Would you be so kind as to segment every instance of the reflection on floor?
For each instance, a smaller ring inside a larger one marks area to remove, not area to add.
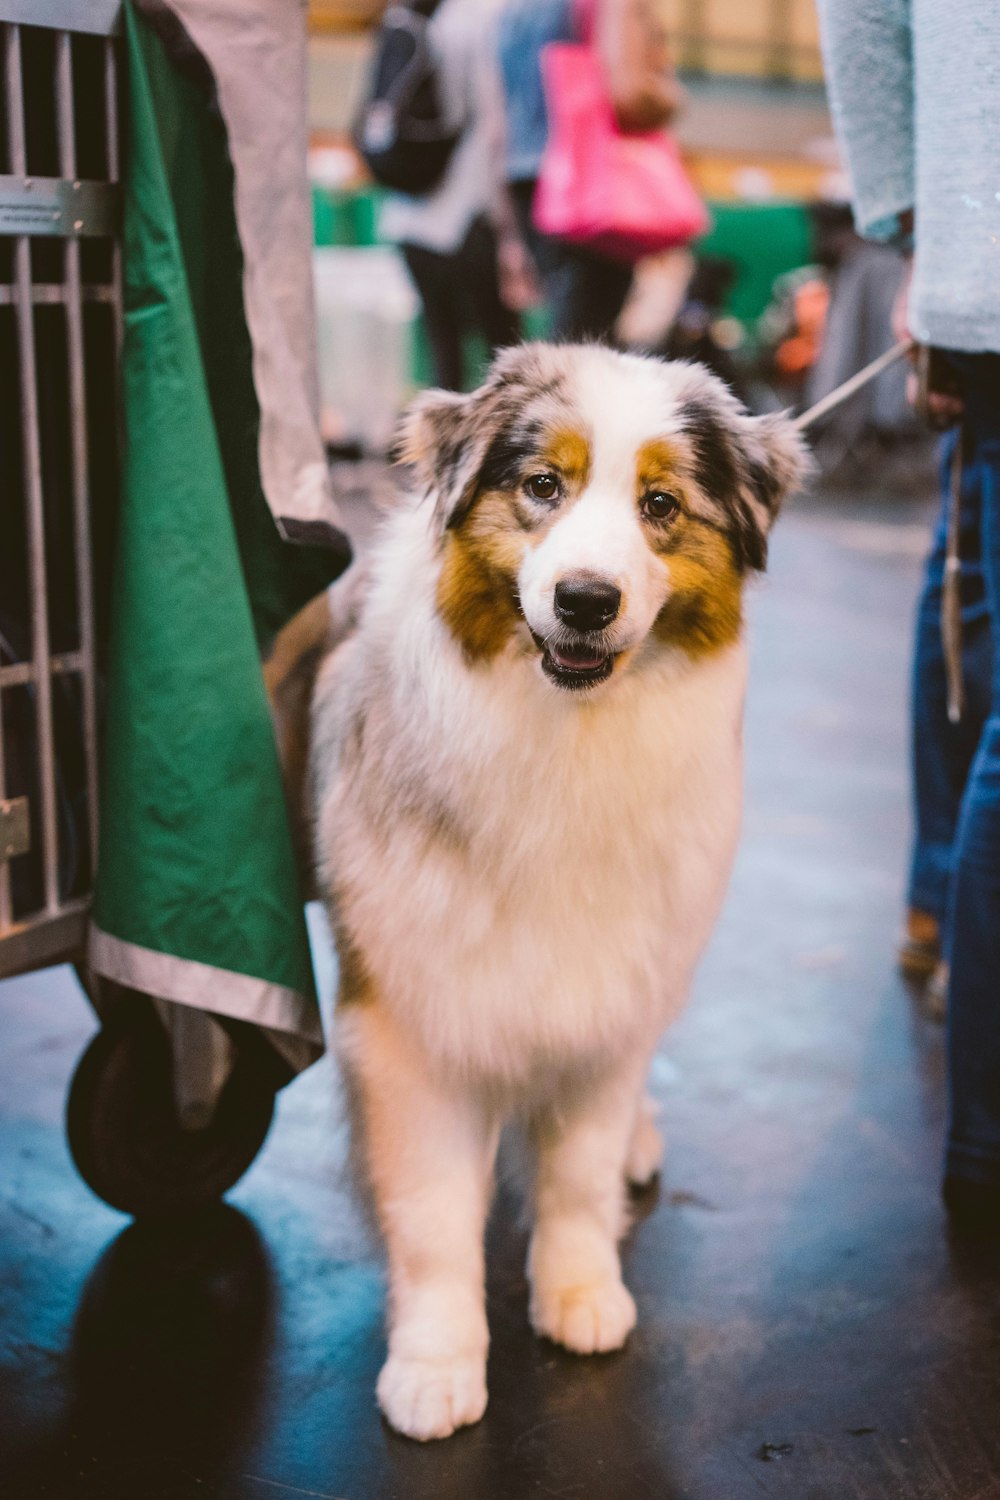
[[[0,1492],[6,1499],[224,1500],[502,1500],[554,1495],[593,1500],[890,1497],[978,1500],[1000,1495],[1000,1259],[988,1250],[950,1242],[936,1196],[943,1108],[941,1036],[891,969],[906,839],[905,704],[909,622],[918,573],[922,511],[827,500],[788,516],[775,539],[772,577],[753,601],[755,659],[748,726],[749,790],[745,840],[730,899],[686,1018],[666,1042],[653,1079],[671,1144],[662,1185],[639,1201],[625,1256],[641,1324],[624,1354],[581,1362],[533,1339],[526,1326],[525,1238],[514,1187],[503,1188],[490,1231],[491,1403],[484,1423],[443,1445],[418,1448],[383,1429],[371,1395],[382,1352],[382,1273],[346,1184],[343,1131],[330,1067],[322,1062],[288,1089],[266,1149],[226,1206],[196,1227],[168,1232],[130,1226],[90,1197],[69,1166],[60,1119],[68,1075],[93,1023],[70,975],[57,970],[0,986]]]

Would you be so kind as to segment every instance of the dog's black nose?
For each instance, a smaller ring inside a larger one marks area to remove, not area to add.
[[[615,585],[599,578],[585,575],[579,575],[561,580],[555,585],[554,596],[555,611],[560,620],[576,630],[589,631],[604,629],[616,618],[621,602],[621,590]]]

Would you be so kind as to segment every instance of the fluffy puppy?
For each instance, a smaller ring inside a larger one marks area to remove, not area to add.
[[[531,1322],[538,1332],[581,1354],[620,1347],[637,1315],[618,1263],[627,1179],[641,1184],[658,1170],[661,1145],[643,1096],[644,1074],[662,1028],[678,1013],[722,898],[736,844],[741,802],[741,721],[746,673],[741,600],[747,574],[765,567],[768,533],[783,497],[805,471],[804,450],[784,417],[754,418],[705,370],[583,346],[530,345],[504,353],[473,395],[423,394],[404,418],[402,456],[414,466],[422,495],[388,519],[355,628],[321,669],[314,705],[313,755],[318,866],[340,952],[339,1046],[357,1096],[367,1168],[389,1261],[389,1354],[377,1384],[380,1406],[393,1427],[418,1439],[442,1437],[482,1416],[486,1402],[483,1237],[500,1126],[512,1116],[526,1124],[536,1158],[529,1265]]]

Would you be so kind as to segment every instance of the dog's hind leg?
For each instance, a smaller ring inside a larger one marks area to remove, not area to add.
[[[661,1133],[656,1124],[657,1107],[653,1099],[644,1094],[639,1102],[628,1148],[625,1166],[625,1177],[630,1186],[640,1188],[648,1186],[660,1170],[664,1152],[664,1143]]]
[[[444,1089],[425,1069],[420,1053],[379,1005],[362,1002],[342,1013],[342,1050],[360,1094],[368,1169],[389,1262],[389,1350],[377,1384],[378,1402],[392,1427],[418,1440],[446,1437],[459,1427],[477,1421],[485,1411],[488,1334],[484,1302],[484,1232],[499,1128],[461,1089]]]
[[[620,1348],[634,1325],[636,1312],[632,1297],[623,1284],[617,1243],[625,1224],[625,1173],[641,1069],[633,1063],[590,1087],[568,1108],[545,1117],[537,1126],[536,1221],[529,1253],[529,1274],[531,1282],[531,1320],[535,1330],[581,1354]]]

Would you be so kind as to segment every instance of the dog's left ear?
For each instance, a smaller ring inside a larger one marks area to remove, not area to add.
[[[681,403],[681,424],[692,450],[695,480],[729,515],[729,532],[739,568],[765,569],[769,531],[786,496],[802,483],[812,468],[811,456],[789,417],[781,413],[752,417],[728,388],[704,368],[694,365],[681,367],[687,384]]]
[[[475,499],[477,483],[493,434],[488,390],[482,389],[467,395],[438,390],[426,390],[412,402],[402,416],[394,449],[395,461],[413,465],[421,486],[434,497],[436,511],[442,530],[459,525]]]
[[[746,563],[751,567],[761,570],[766,566],[768,534],[786,497],[800,488],[814,468],[811,454],[790,419],[783,414],[769,414],[759,417],[741,416],[735,432],[738,455],[736,466],[738,494],[737,501],[737,524]]]

